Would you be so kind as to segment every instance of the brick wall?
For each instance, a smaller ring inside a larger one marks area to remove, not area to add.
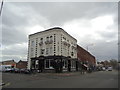
[[[21,61],[21,60],[16,64],[16,68],[23,69],[23,68],[27,68],[27,61]]]
[[[89,61],[87,62],[95,65],[96,64],[96,60],[94,56],[92,55],[87,51],[78,45],[77,46],[77,55],[78,59],[82,61],[82,62],[86,62]]]
[[[3,60],[2,65],[11,65],[15,67],[16,67],[16,62],[13,60],[6,60],[8,61],[4,61]]]

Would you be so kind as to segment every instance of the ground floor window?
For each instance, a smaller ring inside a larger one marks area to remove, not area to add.
[[[76,66],[76,62],[72,60],[71,63],[71,68],[75,68]]]
[[[48,69],[53,69],[52,64],[52,60],[48,59],[49,60],[45,60],[45,68]]]
[[[49,66],[49,60],[46,60],[45,64],[46,68],[49,68],[50,64]]]
[[[67,68],[67,60],[63,60],[63,68]]]

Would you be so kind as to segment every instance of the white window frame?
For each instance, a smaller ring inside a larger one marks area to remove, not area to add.
[[[65,60],[63,60],[63,67],[64,69],[67,68],[67,61]],[[65,63],[66,61],[66,65]],[[65,68],[65,66],[66,66],[66,67]]]
[[[52,56],[53,50],[52,45],[50,48],[50,53]]]
[[[72,60],[71,63],[71,68],[76,68],[76,66],[75,63],[76,65],[75,61]]]
[[[44,62],[45,66],[44,64],[45,68],[46,69],[54,69],[55,68],[51,67],[50,63],[51,59],[50,59],[45,60],[45,64]],[[49,62],[49,67],[47,68],[46,65],[46,61],[48,60]]]
[[[50,54],[49,53],[49,48],[46,48],[46,55]]]
[[[33,41],[31,41],[31,46],[34,46],[35,42]]]

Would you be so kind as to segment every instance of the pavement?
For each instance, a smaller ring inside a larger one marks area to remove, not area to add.
[[[114,70],[112,71],[101,71],[90,73],[81,74],[80,72],[71,72],[67,73],[69,72],[63,73],[39,73],[30,75],[24,74],[7,73],[4,73],[2,74],[3,78],[2,77],[3,83],[5,83],[6,84],[1,87],[4,88],[118,88],[118,72]]]

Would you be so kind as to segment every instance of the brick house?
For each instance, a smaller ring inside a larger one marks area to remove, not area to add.
[[[16,64],[16,68],[23,69],[23,68],[26,69],[27,67],[27,61],[23,61],[21,60]]]
[[[96,65],[96,60],[94,56],[92,55],[87,51],[78,45],[77,46],[77,56],[78,60],[86,64],[92,65]]]
[[[14,67],[16,67],[16,62],[13,60],[9,60],[5,61],[2,61],[2,65],[10,65]]]

